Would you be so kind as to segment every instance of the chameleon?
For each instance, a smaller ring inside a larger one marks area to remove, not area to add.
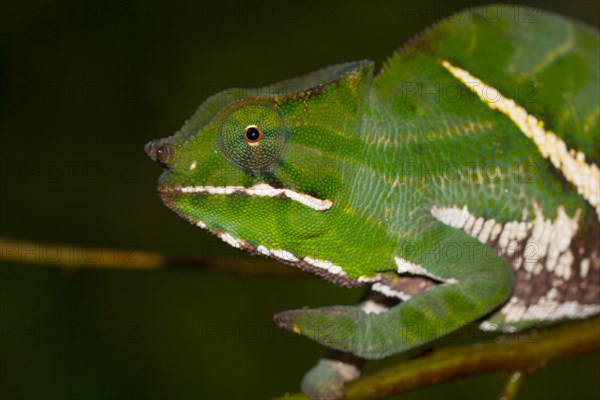
[[[494,5],[464,10],[441,21],[414,37],[388,59],[376,75],[373,61],[363,60],[333,65],[293,79],[254,89],[228,89],[209,97],[175,135],[147,143],[145,153],[163,167],[157,189],[162,202],[185,220],[211,233],[237,249],[290,264],[340,286],[368,288],[361,304],[284,311],[274,317],[276,325],[309,338],[334,350],[338,356],[323,359],[303,378],[302,389],[313,398],[341,397],[344,382],[359,376],[359,360],[383,358],[422,346],[474,322],[485,331],[515,332],[595,315],[600,312],[600,72],[599,30],[549,12],[515,6]]]

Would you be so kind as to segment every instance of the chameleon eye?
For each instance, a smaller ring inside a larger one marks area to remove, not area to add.
[[[233,163],[246,171],[259,172],[265,172],[276,168],[280,159],[289,136],[289,132],[279,112],[270,103],[254,102],[239,104],[228,113],[222,124],[218,135],[219,145],[224,155]]]
[[[250,126],[246,127],[244,136],[247,142],[251,145],[257,145],[262,137],[263,133],[259,130],[257,126],[253,125],[248,125]]]

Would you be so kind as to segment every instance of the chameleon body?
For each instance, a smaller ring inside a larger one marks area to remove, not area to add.
[[[599,31],[562,17],[537,10],[520,16],[513,7],[496,6],[493,19],[486,8],[467,10],[438,23],[416,37],[386,61],[381,71],[373,78],[373,62],[367,60],[331,66],[302,77],[254,90],[228,89],[209,98],[175,135],[148,143],[146,152],[165,167],[158,188],[162,201],[180,216],[220,237],[234,247],[289,263],[343,286],[365,286],[397,301],[391,306],[369,300],[360,305],[286,311],[274,317],[278,325],[311,338],[333,349],[367,359],[385,357],[424,344],[477,320],[482,329],[514,331],[567,319],[585,318],[600,312],[600,176]]]

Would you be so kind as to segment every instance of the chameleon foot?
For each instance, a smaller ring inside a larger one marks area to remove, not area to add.
[[[344,352],[350,352],[359,355],[355,351],[354,343],[359,326],[367,314],[363,310],[356,306],[335,306],[312,309],[287,310],[274,316],[274,320],[279,327],[308,337],[318,342],[325,344],[329,347]]]
[[[344,386],[345,382],[358,378],[360,375],[360,371],[353,361],[345,362],[345,361],[323,358],[310,370],[306,374],[301,383],[301,389],[307,396],[313,400],[335,400],[343,398],[344,394]]]

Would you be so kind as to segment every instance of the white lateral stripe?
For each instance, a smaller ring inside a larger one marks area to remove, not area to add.
[[[317,211],[325,211],[332,207],[333,202],[327,199],[323,200],[303,193],[296,192],[290,189],[285,189],[275,188],[267,184],[259,184],[248,188],[241,186],[228,186],[224,187],[216,186],[199,186],[177,187],[166,189],[168,191],[186,193],[211,194],[216,195],[230,195],[236,193],[240,193],[252,196],[265,197],[274,197],[282,195],[288,198],[311,208]]]
[[[357,280],[358,280],[358,282],[370,283],[377,282],[381,280],[381,274],[378,273],[377,275],[373,277],[359,276]]]
[[[464,84],[492,109],[498,110],[509,117],[519,128],[526,137],[533,140],[543,157],[550,160],[554,167],[561,171],[565,178],[577,188],[579,194],[583,196],[595,209],[600,221],[600,168],[592,163],[586,164],[584,153],[568,149],[564,141],[554,133],[544,129],[544,124],[511,99],[505,97],[497,90],[471,75],[466,71],[451,64],[443,59],[440,64]],[[493,98],[486,94],[489,93],[494,93]]]
[[[496,245],[495,249],[502,255],[512,256],[517,255],[512,261],[513,268],[517,270],[523,267],[528,272],[534,275],[539,275],[544,270],[566,280],[570,279],[573,271],[574,256],[570,249],[572,239],[578,230],[581,211],[578,209],[573,217],[568,216],[563,206],[559,206],[554,221],[545,217],[539,205],[534,200],[533,205],[535,218],[528,221],[522,220],[509,221],[501,223],[493,219],[486,220],[470,213],[466,205],[460,208],[454,206],[448,207],[442,207],[432,206],[431,215],[438,220],[447,225],[461,230],[484,244],[492,243]],[[477,232],[474,221],[481,221],[484,228]],[[581,272],[588,274],[584,269],[582,260]],[[523,218],[527,215],[524,209]]]
[[[382,283],[376,282],[371,287],[371,289],[380,293],[381,293],[387,297],[397,298],[403,301],[408,301],[412,296],[408,294],[401,291],[396,290]]]
[[[458,283],[454,278],[445,279],[434,275],[428,272],[424,267],[420,266],[400,257],[396,256],[395,260],[397,267],[397,272],[400,274],[408,273],[409,274],[419,276],[423,276],[435,280],[451,284]]]
[[[569,301],[561,303],[544,297],[539,300],[537,304],[526,306],[519,304],[508,304],[502,308],[501,312],[504,316],[506,322],[510,323],[531,320],[545,320],[550,321],[568,318],[584,318],[596,314],[600,312],[600,305],[594,304],[581,304],[575,301]]]
[[[499,329],[498,325],[486,320],[481,323],[480,322],[479,329],[480,329],[485,332],[494,332],[498,330]]]
[[[389,310],[389,308],[372,300],[368,300],[360,304],[360,307],[365,313],[370,314],[380,314],[385,312]]]

